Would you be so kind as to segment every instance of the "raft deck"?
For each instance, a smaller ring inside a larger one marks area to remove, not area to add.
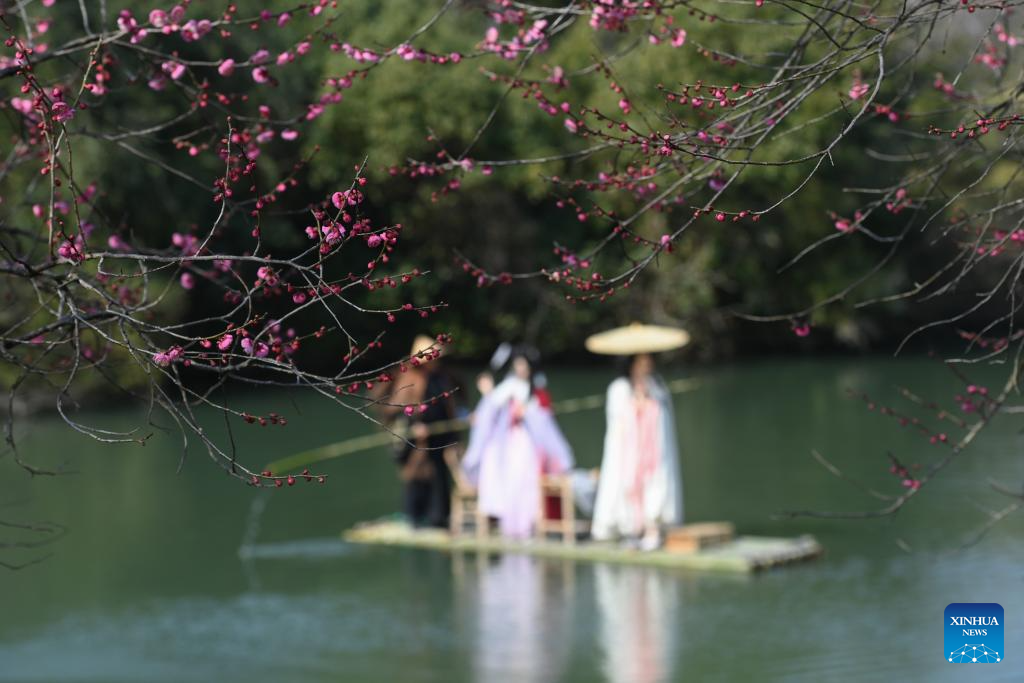
[[[402,521],[390,519],[362,523],[343,533],[343,538],[350,543],[420,548],[451,552],[518,553],[552,558],[641,565],[707,571],[750,573],[816,558],[824,551],[812,536],[805,535],[794,538],[743,536],[693,552],[641,551],[623,547],[619,544],[593,541],[582,541],[572,545],[553,540],[537,539],[518,541],[495,536],[480,537],[472,535],[454,537],[443,529],[416,529]]]

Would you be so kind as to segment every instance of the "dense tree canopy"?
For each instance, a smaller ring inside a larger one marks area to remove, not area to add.
[[[294,172],[302,182],[290,194],[288,212],[317,199],[365,161],[365,175],[378,183],[366,209],[379,219],[407,225],[410,249],[396,257],[405,268],[426,267],[434,274],[412,284],[412,301],[451,303],[441,327],[456,334],[462,354],[480,357],[500,338],[525,334],[552,351],[573,351],[598,321],[644,316],[685,322],[703,336],[714,335],[718,354],[737,347],[796,343],[786,329],[741,325],[731,312],[763,314],[802,309],[842,288],[876,262],[886,245],[863,239],[836,240],[824,253],[778,275],[779,269],[810,243],[834,233],[837,217],[850,221],[861,200],[844,189],[862,179],[898,184],[901,167],[878,159],[883,150],[914,150],[929,124],[939,124],[948,94],[931,83],[936,72],[961,68],[965,53],[986,29],[979,20],[971,33],[922,40],[909,32],[886,46],[894,60],[909,59],[911,64],[881,84],[876,98],[901,116],[875,115],[852,129],[798,194],[758,222],[692,232],[635,281],[632,293],[597,307],[573,306],[539,280],[510,290],[475,291],[458,271],[457,251],[492,272],[525,272],[552,265],[551,249],[557,242],[582,253],[606,237],[607,220],[578,221],[576,207],[590,204],[625,213],[638,207],[637,197],[553,183],[552,178],[594,179],[614,175],[624,151],[607,149],[584,154],[594,140],[567,135],[563,112],[544,111],[566,101],[574,111],[615,111],[621,88],[646,125],[687,126],[714,113],[681,114],[664,96],[690,82],[760,84],[774,63],[806,35],[806,22],[784,6],[706,8],[666,2],[662,14],[638,14],[614,30],[593,30],[582,2],[575,21],[560,27],[521,68],[486,49],[486,31],[494,24],[507,36],[541,10],[508,9],[510,20],[498,24],[486,3],[411,3],[395,0],[377,3],[342,3],[314,19],[262,20],[236,28],[229,38],[188,40],[167,46],[187,67],[178,79],[146,72],[161,66],[145,38],[134,53],[112,46],[103,51],[113,80],[83,118],[73,124],[81,176],[95,179],[102,206],[118,229],[164,244],[174,232],[196,231],[216,217],[216,205],[197,206],[197,184],[167,171],[180,166],[202,183],[218,170],[210,150],[221,116],[259,115],[244,99],[195,111],[166,126],[205,87],[248,84],[271,111],[264,137],[326,92],[341,94],[294,139],[263,139],[257,175],[266,185],[289,173],[294,155],[313,160]],[[761,142],[753,154],[762,161],[813,158],[852,114],[875,68],[863,46],[871,30],[852,23],[843,38],[851,59],[841,62],[784,117],[783,130]],[[842,305],[814,313],[814,322],[854,345],[894,336],[956,303],[946,298],[939,307],[877,307],[856,312]],[[748,167],[735,179],[728,195],[745,198],[749,207],[770,205],[804,180],[808,163]],[[945,262],[948,252],[917,249],[912,238],[861,294],[892,292]],[[39,42],[70,45],[84,32],[79,8],[65,3],[45,7],[23,2]],[[274,56],[286,51],[306,34],[314,40],[297,63],[270,67],[274,80],[256,84],[244,70],[225,78],[216,73],[216,64],[266,50]],[[429,54],[464,53],[457,65],[394,57],[373,63],[356,61],[337,42],[387,52],[433,20],[414,45]],[[433,161],[439,150],[474,161],[475,169],[431,178],[408,178],[408,160]],[[693,207],[711,199],[731,171],[711,165],[672,200]],[[656,238],[678,224],[678,212],[648,211],[634,222],[636,233]],[[55,77],[70,59],[79,66],[93,53],[84,49],[36,67],[41,77]],[[160,121],[159,133],[110,141],[94,131],[145,127]],[[815,39],[802,48],[806,62],[829,59],[829,42]],[[109,3],[107,23],[124,7],[144,21],[150,8],[143,3]],[[13,220],[26,220],[38,197],[9,203]],[[263,234],[268,246],[301,238],[285,227]],[[870,227],[880,235],[897,228],[903,217],[879,216]],[[9,172],[10,182],[40,186],[30,167]],[[8,136],[16,136],[24,121],[7,101]],[[234,17],[258,16],[256,3],[239,3]],[[178,311],[203,311],[203,299],[181,301]],[[991,66],[971,65],[965,78],[984,78]],[[599,271],[615,269],[621,250],[600,261]],[[571,312],[575,326],[545,325]],[[294,220],[272,211],[265,215],[284,227]],[[152,210],[152,188],[160,186],[160,211]],[[659,191],[667,185],[663,169],[651,182]],[[519,72],[522,82],[507,95],[508,79]],[[12,11],[7,20],[17,34],[20,16]],[[540,165],[510,162],[563,157]],[[17,86],[16,73],[8,67],[5,81]],[[202,17],[204,8],[196,4],[187,14]],[[121,172],[144,157],[136,173]],[[351,87],[331,87],[339,79],[352,81]],[[493,173],[480,172],[490,159]]]

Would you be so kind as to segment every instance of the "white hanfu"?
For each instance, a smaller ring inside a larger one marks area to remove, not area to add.
[[[671,396],[660,380],[652,376],[647,378],[647,398],[637,398],[630,379],[622,377],[612,382],[608,389],[606,411],[607,428],[592,526],[592,536],[599,540],[640,536],[650,526],[664,527],[682,524],[683,514],[683,496]]]

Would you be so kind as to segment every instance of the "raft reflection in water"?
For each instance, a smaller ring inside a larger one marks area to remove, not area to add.
[[[496,556],[455,553],[453,565],[456,581],[456,611],[465,621],[465,632],[472,634],[473,679],[482,683],[498,680],[549,681],[587,679],[587,670],[592,669],[591,680],[603,680],[613,683],[651,683],[672,680],[674,663],[679,641],[680,577],[658,569],[609,565],[582,565],[569,561],[557,561],[512,554]],[[594,643],[569,642],[582,637],[595,638]],[[583,661],[573,661],[573,653],[587,652]]]

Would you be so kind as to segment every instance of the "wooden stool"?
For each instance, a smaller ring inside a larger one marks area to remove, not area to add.
[[[458,454],[454,448],[448,448],[444,454],[444,459],[453,478],[454,485],[451,497],[450,522],[450,532],[452,536],[460,536],[467,531],[467,522],[479,537],[487,536],[489,529],[488,519],[479,512],[478,492],[475,487],[471,484],[462,471]]]
[[[576,520],[575,499],[571,477],[567,475],[542,475],[540,482],[540,508],[536,532],[540,538],[545,538],[548,533],[560,534],[562,542],[570,545],[575,544],[578,534],[589,531],[589,523],[583,520]]]

